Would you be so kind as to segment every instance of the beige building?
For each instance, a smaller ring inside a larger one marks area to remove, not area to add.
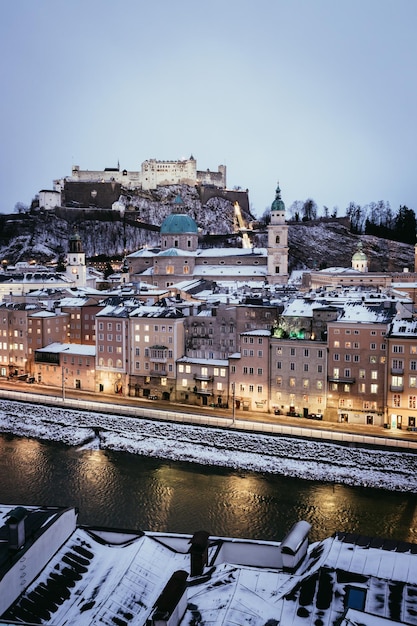
[[[129,317],[129,343],[130,347],[129,366],[129,394],[152,399],[175,400],[176,380],[176,361],[184,355],[184,316],[181,311],[173,307],[153,306],[154,307],[142,306],[132,311]]]
[[[387,428],[417,430],[417,320],[394,320],[390,326],[386,339],[387,345],[387,392],[386,397],[387,411],[386,420]]]
[[[95,377],[95,346],[84,346],[76,344],[61,343],[57,342],[35,351],[34,359],[33,374],[37,382],[40,382],[48,386],[60,388],[64,400],[66,389],[77,389],[92,392],[96,390]]]
[[[372,425],[383,425],[385,409],[387,352],[386,336],[388,328],[389,320],[383,311],[379,314],[359,305],[345,306],[343,316],[328,325],[328,383],[327,420]]]
[[[270,330],[249,330],[240,335],[240,353],[230,356],[230,394],[234,396],[235,408],[239,410],[253,410],[263,412],[269,412],[269,352]]]
[[[280,414],[304,417],[314,414],[319,416],[325,414],[327,398],[327,342],[309,339],[286,339],[274,336],[270,340],[270,376],[269,380],[270,394],[270,408]]]
[[[215,406],[221,408],[226,408],[229,404],[229,364],[228,360],[214,359],[203,359],[183,357],[177,360],[176,391],[176,397],[178,402],[197,405],[198,406]]]

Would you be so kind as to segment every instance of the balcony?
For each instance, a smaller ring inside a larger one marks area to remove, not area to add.
[[[403,375],[404,373],[404,368],[402,367],[395,367],[397,368],[392,367],[390,371],[391,374],[394,375]]]
[[[211,382],[213,381],[213,377],[208,375],[198,374],[194,374],[193,379],[194,377],[194,380],[202,381]]]
[[[404,390],[404,386],[403,384],[401,385],[390,385],[390,391],[393,392],[403,392]]]
[[[152,370],[151,368],[150,373],[150,375],[154,377],[167,377],[167,371],[165,370]]]
[[[193,391],[194,391],[195,394],[210,396],[213,394],[213,389],[203,388],[194,387]]]
[[[329,376],[328,378],[328,382],[336,383],[349,384],[354,384],[357,380],[353,377],[333,377]]]

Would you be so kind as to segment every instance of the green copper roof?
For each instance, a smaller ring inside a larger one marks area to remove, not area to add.
[[[271,211],[276,211],[285,212],[285,205],[281,198],[281,191],[278,182],[276,190],[276,196],[271,206]]]
[[[175,213],[166,217],[163,221],[160,228],[160,234],[175,234],[198,233],[198,228],[196,223],[190,216],[183,214],[179,214]]]

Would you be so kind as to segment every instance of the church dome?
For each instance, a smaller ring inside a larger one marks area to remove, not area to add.
[[[285,205],[281,198],[281,191],[278,182],[276,190],[276,196],[271,206],[271,211],[276,212],[281,212],[285,213]]]
[[[189,216],[185,214],[179,214],[175,213],[166,217],[163,221],[160,228],[160,233],[163,234],[198,234],[198,230],[197,223]]]

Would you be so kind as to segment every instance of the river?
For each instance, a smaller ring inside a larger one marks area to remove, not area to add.
[[[318,541],[340,530],[413,542],[417,542],[417,495],[412,494],[302,480],[300,479],[177,462],[168,462],[126,453],[84,449],[8,435],[0,435],[0,502],[7,504],[78,506],[80,524],[186,533],[204,529],[213,535],[270,540],[280,540],[294,522],[305,518],[312,526],[310,540]]]

